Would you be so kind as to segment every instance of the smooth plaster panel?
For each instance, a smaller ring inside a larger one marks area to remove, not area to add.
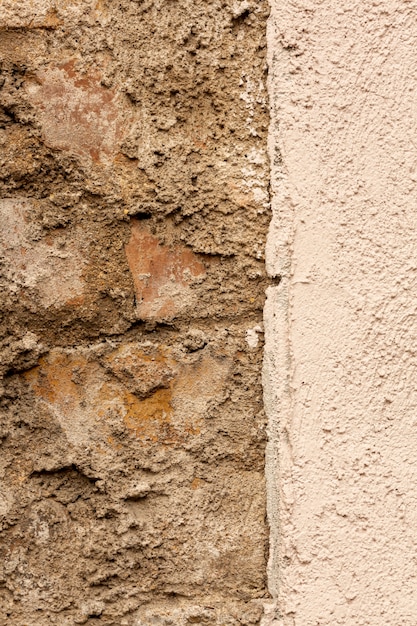
[[[276,604],[263,621],[284,626],[396,626],[417,624],[417,69],[417,2],[409,1],[273,0],[269,25],[269,87],[271,106],[270,152],[272,165],[273,216],[267,249],[269,275],[282,277],[278,285],[269,288],[266,310],[265,400],[270,422],[267,456],[271,550],[269,569],[270,590]]]

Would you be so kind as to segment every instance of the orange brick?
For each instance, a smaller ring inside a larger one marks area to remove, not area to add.
[[[167,319],[172,318],[193,304],[195,298],[191,286],[195,280],[205,275],[205,269],[203,264],[191,250],[183,246],[168,247],[161,244],[159,240],[147,230],[139,220],[132,220],[132,231],[131,238],[126,247],[127,260],[133,277],[137,300],[137,314],[140,319]]]
[[[181,364],[172,357],[167,346],[142,346],[132,343],[119,347],[103,359],[104,367],[81,352],[68,353],[57,349],[40,360],[38,365],[22,375],[38,399],[47,405],[66,433],[69,440],[76,445],[91,447],[101,446],[102,452],[118,446],[112,432],[112,424],[117,423],[124,426],[131,434],[145,444],[179,445],[200,433],[206,412],[212,400],[222,391],[230,364],[228,360],[205,355],[188,364]],[[132,392],[131,374],[142,378],[134,383],[139,386],[148,384],[145,377],[151,374],[150,364],[155,357],[155,372],[159,372],[162,376],[157,387],[150,385],[148,393],[145,397]],[[169,380],[165,377],[168,370]]]

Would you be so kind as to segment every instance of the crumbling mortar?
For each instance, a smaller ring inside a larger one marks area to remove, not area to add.
[[[34,620],[41,626],[94,623],[141,626],[155,620],[182,625],[199,619],[212,626],[258,624],[266,596],[265,551],[267,540],[263,478],[265,427],[260,382],[262,347],[261,313],[267,279],[263,266],[263,248],[269,216],[267,161],[256,157],[266,148],[267,112],[262,94],[245,88],[265,82],[264,39],[266,3],[204,3],[152,1],[141,3],[38,1],[18,12],[8,1],[0,10],[0,53],[7,63],[26,68],[19,89],[7,90],[8,107],[17,114],[2,123],[0,141],[3,161],[0,208],[5,235],[0,235],[2,315],[0,338],[15,347],[3,354],[2,449],[0,513],[6,525],[1,542],[5,572],[0,594],[0,622],[20,626]],[[30,345],[19,344],[29,331]]]

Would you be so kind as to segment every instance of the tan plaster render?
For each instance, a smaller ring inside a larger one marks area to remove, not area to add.
[[[357,1],[272,1],[269,31],[272,184],[274,199],[267,254],[268,273],[282,278],[278,286],[269,287],[266,313],[265,397],[270,420],[270,440],[267,456],[269,491],[269,518],[272,527],[269,588],[276,602],[264,622],[284,626],[388,626],[417,624],[417,419],[416,366],[417,312],[416,284],[417,258],[417,135],[417,40],[416,1]]]

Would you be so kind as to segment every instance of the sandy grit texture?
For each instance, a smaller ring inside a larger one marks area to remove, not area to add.
[[[270,275],[282,278],[278,286],[269,287],[266,311],[267,340],[265,370],[266,403],[270,419],[270,441],[268,451],[269,517],[273,529],[269,584],[276,603],[265,622],[282,626],[414,626],[417,622],[417,476],[416,309],[417,263],[416,183],[417,179],[417,110],[416,3],[397,0],[355,1],[273,0],[269,29],[270,90],[272,118],[270,139],[272,168],[273,216],[267,249],[267,262]]]

